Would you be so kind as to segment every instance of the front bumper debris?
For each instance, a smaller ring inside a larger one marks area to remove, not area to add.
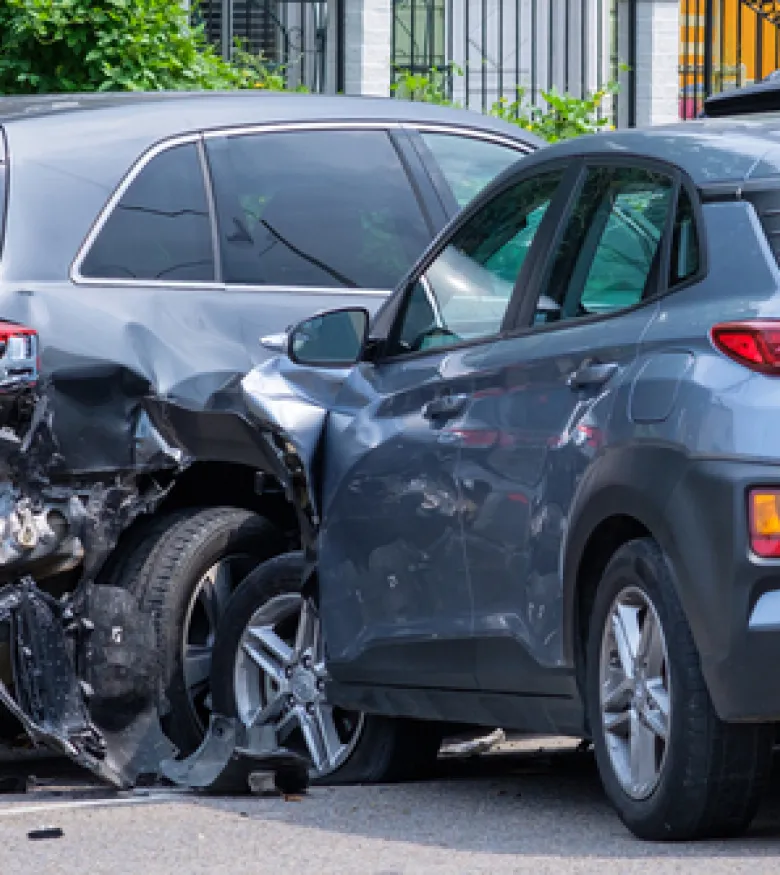
[[[281,793],[292,794],[303,792],[309,785],[309,762],[299,754],[277,746],[276,736],[272,726],[257,726],[249,730],[237,719],[212,714],[208,732],[200,748],[184,761],[168,760],[161,764],[162,775],[171,783],[196,789],[213,794],[245,794],[251,790],[251,776],[259,772],[273,774],[275,786]]]

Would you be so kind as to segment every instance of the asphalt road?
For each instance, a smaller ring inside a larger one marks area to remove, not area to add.
[[[476,759],[443,762],[436,781],[401,786],[316,788],[299,801],[276,798],[207,799],[160,790],[111,795],[56,771],[28,794],[0,796],[0,874],[5,875],[104,875],[201,875],[250,875],[256,873],[363,873],[370,875],[405,873],[585,873],[689,873],[780,872],[780,762],[771,792],[749,836],[738,841],[682,845],[652,845],[633,840],[610,811],[600,789],[591,756],[562,749],[539,754],[538,743]],[[27,832],[43,827],[59,827],[62,837],[32,841]]]

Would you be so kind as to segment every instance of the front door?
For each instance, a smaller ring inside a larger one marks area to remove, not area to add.
[[[513,297],[514,283],[564,173],[555,170],[513,184],[468,218],[445,247],[434,256],[422,275],[411,285],[378,362],[362,364],[352,372],[329,419],[325,451],[319,564],[321,611],[327,633],[329,668],[334,679],[343,683],[367,681],[410,686],[468,689],[476,685],[473,629],[475,596],[463,547],[463,514],[469,512],[455,478],[462,445],[472,439],[461,426],[476,393],[471,358],[498,339]]]

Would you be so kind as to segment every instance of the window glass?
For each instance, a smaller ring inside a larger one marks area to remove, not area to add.
[[[81,266],[82,276],[95,278],[182,281],[214,281],[214,266],[211,223],[200,160],[195,144],[187,144],[170,148],[153,158],[131,184],[109,216]]]
[[[693,205],[689,193],[685,188],[681,188],[678,198],[672,242],[669,283],[670,288],[690,278],[698,272],[700,265],[699,245]]]
[[[523,181],[497,195],[463,226],[412,289],[398,331],[396,352],[421,350],[493,335],[499,331],[511,298],[515,283],[546,210],[560,181],[561,173],[553,172]]]
[[[460,208],[468,203],[486,186],[503,171],[523,156],[523,152],[501,144],[463,135],[459,135],[428,132],[420,132],[421,137],[437,162]]]
[[[305,130],[234,136],[209,146],[221,223],[224,278],[230,283],[308,287],[342,287],[392,289],[423,251],[431,237],[410,182],[385,131]]]
[[[656,270],[674,185],[670,177],[638,168],[594,168],[589,172],[562,239],[544,295],[536,314],[537,321],[550,321],[613,311],[632,306],[643,298]]]

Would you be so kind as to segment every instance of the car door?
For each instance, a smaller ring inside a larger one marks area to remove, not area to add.
[[[516,336],[475,352],[471,362],[476,374],[491,375],[490,394],[469,409],[462,428],[486,435],[479,443],[463,443],[456,480],[473,509],[464,520],[464,545],[474,593],[478,680],[482,689],[518,693],[571,693],[571,677],[556,671],[562,665],[560,550],[572,501],[578,483],[603,444],[620,384],[635,360],[641,337],[653,314],[652,296],[661,288],[660,265],[666,251],[664,241],[677,186],[676,173],[656,165],[628,164],[587,164],[573,190],[571,206],[545,266],[519,306]]]
[[[326,439],[319,552],[320,604],[328,645],[329,668],[334,679],[343,683],[382,683],[415,687],[474,688],[473,593],[462,542],[463,499],[455,478],[462,439],[458,425],[473,393],[470,356],[499,337],[510,309],[516,278],[544,224],[544,217],[559,189],[565,171],[558,169],[505,186],[495,199],[469,213],[447,245],[432,254],[408,290],[376,362],[363,362],[349,377],[329,421]]]

